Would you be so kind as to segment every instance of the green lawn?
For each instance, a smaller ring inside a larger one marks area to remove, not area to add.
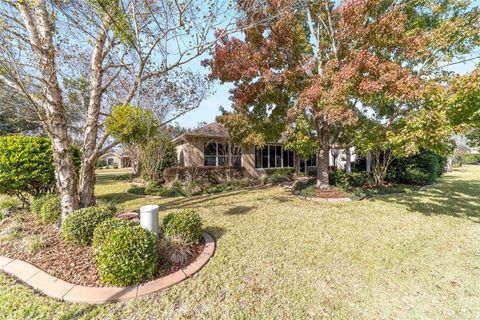
[[[435,186],[411,193],[380,195],[368,200],[346,203],[320,203],[296,199],[280,187],[227,193],[193,198],[148,199],[123,193],[129,187],[125,181],[113,181],[106,177],[99,178],[97,191],[100,198],[106,201],[116,201],[126,208],[137,209],[143,204],[155,202],[161,205],[162,214],[181,208],[194,208],[202,215],[207,229],[216,237],[218,246],[214,257],[200,273],[164,292],[134,301],[98,306],[66,304],[42,296],[0,273],[0,318],[25,319],[71,319],[95,317],[113,319],[192,319],[279,319],[283,318],[390,319],[404,318],[479,319],[480,308],[480,166],[468,166],[465,173],[457,172],[446,176]]]

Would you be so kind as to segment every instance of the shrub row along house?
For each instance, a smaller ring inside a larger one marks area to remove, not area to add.
[[[248,175],[252,177],[257,178],[261,176],[265,169],[280,168],[293,168],[299,173],[312,174],[316,172],[316,156],[314,155],[308,159],[303,159],[297,155],[294,151],[285,149],[281,141],[267,144],[261,148],[251,145],[237,145],[233,143],[227,129],[218,123],[214,122],[198,129],[181,135],[173,140],[176,146],[178,165],[181,167],[218,167],[222,166],[239,167],[243,167]],[[349,167],[351,162],[355,161],[355,155],[352,154],[353,148],[344,149],[338,148],[332,148],[330,151],[330,166],[340,168]]]

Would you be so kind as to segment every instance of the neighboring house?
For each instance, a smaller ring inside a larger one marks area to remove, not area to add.
[[[294,168],[299,172],[311,174],[316,172],[316,157],[313,156],[309,159],[301,159],[295,152],[285,149],[282,143],[274,143],[268,144],[261,148],[250,145],[243,145],[239,146],[232,143],[227,129],[218,123],[214,122],[198,129],[181,135],[173,140],[176,146],[177,156],[179,166],[194,167],[198,167],[207,166],[211,167],[220,166],[233,166],[244,167],[248,173],[253,177],[259,177],[265,169],[274,168]],[[350,148],[351,156],[347,156],[344,149],[331,149],[330,154],[330,166],[344,167],[348,161],[354,161],[353,148]]]
[[[100,156],[100,160],[101,159],[105,161],[107,166],[113,166],[115,162],[117,165],[118,163],[119,168],[127,168],[131,167],[131,161],[130,157],[122,152],[118,152],[112,151]]]

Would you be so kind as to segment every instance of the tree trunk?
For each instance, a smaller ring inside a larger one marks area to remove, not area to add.
[[[317,163],[317,177],[316,188],[323,190],[328,190],[330,187],[328,174],[329,168],[329,162],[330,140],[330,136],[326,129],[323,126],[317,141],[318,142]]]
[[[35,2],[19,2],[19,8],[27,30],[32,49],[37,59],[38,68],[44,85],[45,96],[40,98],[45,117],[43,124],[52,143],[52,149],[55,171],[55,175],[58,179],[58,185],[60,189],[61,197],[62,214],[61,221],[71,212],[79,207],[79,203],[77,185],[77,178],[73,158],[68,139],[66,112],[60,87],[58,82],[55,55],[55,50],[52,39],[52,26],[47,9],[47,5],[45,0],[39,0]]]
[[[91,78],[90,97],[85,126],[85,130],[82,151],[82,162],[80,170],[79,184],[80,196],[80,203],[81,207],[89,207],[95,205],[95,198],[94,194],[95,182],[95,163],[98,157],[99,147],[97,144],[98,132],[98,125],[102,96],[103,92],[102,85],[104,71],[102,66],[104,55],[104,49],[107,35],[105,30],[101,26],[97,34],[97,36],[95,48],[93,52],[91,64]]]
[[[134,157],[130,160],[132,160],[132,164],[133,174],[132,172],[133,177],[140,177],[141,173],[141,163],[139,158],[138,157]]]

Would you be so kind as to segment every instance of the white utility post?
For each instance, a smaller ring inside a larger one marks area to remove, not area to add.
[[[145,229],[154,233],[154,234],[158,234],[158,222],[159,206],[157,205],[145,205],[147,206],[142,206],[140,209],[140,225]]]

